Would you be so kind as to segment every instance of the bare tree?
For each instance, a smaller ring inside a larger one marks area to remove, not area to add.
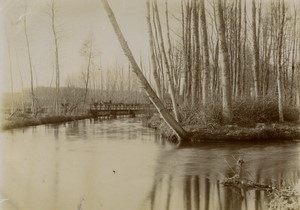
[[[10,114],[12,115],[14,112],[14,90],[13,75],[12,61],[11,58],[11,50],[9,42],[7,40],[8,49],[9,65],[10,77],[10,81],[11,95],[11,99]]]
[[[193,0],[193,33],[195,45],[195,53],[194,57],[195,63],[192,74],[191,95],[191,101],[192,105],[195,105],[198,101],[198,97],[199,84],[200,64],[200,47],[199,28],[199,5],[197,2],[197,0]],[[205,97],[203,93],[203,102],[205,105]],[[206,84],[209,84],[207,83],[203,82]]]
[[[55,4],[55,0],[51,0],[50,9],[50,15],[49,13],[51,20],[51,27],[53,35],[54,40],[55,52],[55,86],[56,90],[55,101],[55,114],[59,114],[60,110],[60,100],[59,102],[60,96],[60,74],[59,55],[59,48],[58,41],[59,43],[57,24],[56,19],[57,13],[57,9]]]
[[[259,60],[259,48],[258,44],[259,44],[257,35],[256,18],[256,5],[255,0],[252,0],[252,23],[253,41],[253,46],[254,64],[253,69],[254,87],[254,97],[256,100],[259,96],[259,87],[258,76],[260,67]]]
[[[148,25],[149,41],[151,56],[152,66],[153,74],[156,86],[156,91],[158,95],[159,98],[162,99],[161,86],[160,80],[159,76],[156,62],[154,44],[152,28],[151,24],[150,15],[150,4],[149,0],[147,0],[146,5],[147,3],[147,21]]]
[[[282,60],[283,38],[284,34],[285,18],[285,9],[286,11],[284,0],[282,3],[282,9],[280,4],[280,2],[278,6],[279,14],[279,19],[280,23],[279,28],[280,26],[278,41],[278,58],[277,77],[277,82],[278,100],[279,120],[281,122],[285,121],[284,120],[283,109],[283,95],[282,76],[282,71],[283,67]],[[283,12],[282,13],[282,14],[279,13]]]
[[[187,133],[172,116],[164,106],[160,99],[157,96],[147,81],[135,60],[129,47],[120,29],[112,10],[107,1],[108,0],[102,0],[102,3],[113,27],[117,36],[121,46],[131,65],[135,74],[136,74],[149,98],[151,101],[155,106],[165,121],[174,131],[178,136],[181,140],[188,140],[189,138]]]
[[[84,74],[84,88],[85,88],[83,100],[83,104],[85,105],[87,100],[88,89],[90,80],[91,70],[91,69],[93,65],[93,60],[98,54],[98,53],[94,46],[95,42],[94,36],[91,34],[85,41],[80,51],[81,55],[85,57],[87,61],[86,71]]]
[[[209,99],[209,90],[210,84],[209,86],[210,76],[210,72],[209,53],[208,41],[207,28],[205,11],[205,7],[204,0],[200,0],[201,16],[200,15],[201,22],[201,26],[203,38],[204,52],[204,59],[205,67],[203,83],[203,104],[206,105]]]
[[[33,116],[35,116],[36,109],[35,104],[34,83],[33,85],[33,69],[31,53],[30,43],[27,29],[28,25],[27,27],[27,5],[24,12],[24,15],[22,16],[24,29],[25,39],[26,37],[26,43],[29,66],[30,78],[31,97],[31,111]]]
[[[160,48],[162,52],[162,55],[166,71],[168,82],[170,88],[170,92],[173,108],[173,110],[175,117],[176,120],[179,121],[178,104],[177,103],[175,92],[174,80],[173,80],[170,68],[170,65],[168,61],[166,52],[164,44],[164,42],[161,25],[160,23],[159,10],[158,12],[157,0],[154,0],[154,9],[155,11],[157,24],[159,37],[160,39]]]
[[[223,14],[223,8],[222,1],[218,0],[218,9],[219,29],[219,34],[221,46],[221,49],[223,57],[223,65],[221,77],[222,83],[222,99],[223,113],[223,117],[224,121],[229,123],[232,121],[232,117],[231,96],[231,90],[230,86],[229,77],[230,68],[228,51],[226,38],[225,31],[226,25],[225,27],[225,22]]]

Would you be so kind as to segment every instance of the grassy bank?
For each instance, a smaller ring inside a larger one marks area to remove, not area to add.
[[[17,128],[31,126],[35,126],[45,124],[54,124],[67,122],[77,120],[86,119],[90,117],[89,115],[83,115],[73,116],[69,115],[69,116],[62,115],[58,116],[55,115],[51,116],[47,116],[34,118],[32,117],[14,117],[10,119],[6,119],[2,121],[1,125],[1,129],[3,130],[7,130]]]
[[[278,123],[279,118],[276,100],[267,99],[256,101],[246,100],[235,101],[233,104],[233,120],[231,125],[224,124],[222,118],[222,111],[220,103],[215,103],[205,107],[201,106],[201,105],[193,107],[181,107],[180,111],[181,123],[185,130],[190,133],[192,142],[198,142],[245,141],[264,141],[300,140],[299,109],[292,107],[284,106],[284,113],[285,123]],[[173,131],[165,124],[158,114],[157,114],[148,120],[148,126],[160,130],[162,135],[170,139],[175,138]]]

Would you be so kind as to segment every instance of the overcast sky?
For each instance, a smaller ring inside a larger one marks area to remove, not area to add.
[[[120,65],[128,66],[127,61],[124,56],[118,43],[112,28],[104,11],[100,0],[55,0],[59,12],[57,18],[60,34],[62,38],[59,45],[61,70],[61,84],[65,83],[67,75],[72,75],[79,74],[84,64],[84,60],[79,52],[83,43],[90,33],[93,33],[96,41],[96,46],[102,54],[96,60],[100,65],[100,58],[102,67],[114,66],[116,62]],[[10,49],[15,90],[20,90],[20,72],[22,75],[25,87],[29,87],[30,83],[28,58],[23,25],[22,18],[24,14],[24,5],[26,5],[25,0],[1,0],[1,17],[0,21],[4,30],[1,30],[1,44],[2,56],[1,69],[3,76],[2,91],[9,91],[10,82],[9,69],[8,49]],[[52,78],[54,66],[54,44],[51,29],[50,20],[46,13],[49,11],[47,0],[27,0],[27,11],[25,15],[27,15],[29,40],[32,47],[32,60],[38,83],[39,86],[49,86]],[[140,59],[140,55],[147,57],[147,50],[148,42],[147,38],[146,11],[145,0],[129,0],[125,1],[117,0],[110,0],[111,7],[114,11],[120,26],[135,56]]]
[[[9,48],[12,63],[11,65],[14,81],[14,89],[19,92],[21,88],[21,74],[24,82],[24,87],[30,87],[29,66],[24,31],[22,20],[22,14],[27,16],[29,41],[31,45],[32,59],[34,69],[39,86],[49,86],[53,78],[54,64],[54,45],[50,19],[46,14],[49,10],[49,0],[0,0],[0,43],[0,61],[2,85],[0,91],[10,91],[10,79],[9,70],[10,66],[8,56]],[[79,51],[83,43],[90,33],[93,33],[97,43],[95,45],[101,53],[97,61],[104,68],[118,64],[127,68],[128,64],[123,54],[112,28],[102,7],[101,0],[55,0],[58,11],[57,19],[61,38],[59,48],[60,54],[61,76],[61,83],[63,86],[68,75],[78,75],[84,65],[84,60]],[[109,1],[121,28],[137,60],[142,56],[146,61],[148,58],[148,42],[146,18],[146,7],[145,0],[109,0]],[[169,0],[169,9],[171,13],[178,15],[180,11],[180,0]],[[158,0],[162,9],[165,0]],[[26,14],[24,14],[24,10],[26,3],[28,8]],[[285,0],[291,2],[299,2],[299,0]],[[54,86],[54,82],[52,82],[52,87]]]

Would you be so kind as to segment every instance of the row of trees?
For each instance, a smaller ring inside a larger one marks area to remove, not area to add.
[[[200,103],[206,105],[218,100],[222,100],[224,120],[230,122],[232,117],[231,110],[231,101],[250,97],[256,100],[263,97],[270,96],[277,97],[280,116],[280,121],[283,121],[283,104],[300,105],[299,94],[300,36],[300,23],[298,15],[299,9],[299,4],[291,5],[282,0],[270,1],[252,0],[251,2],[242,0],[222,1],[189,0],[181,1],[181,14],[172,14],[174,25],[170,24],[170,13],[168,9],[168,1],[165,0],[164,10],[158,8],[157,0],[147,0],[147,21],[149,32],[149,41],[153,73],[155,81],[155,88],[159,97],[163,100],[166,93],[170,93],[174,105],[175,116],[178,116],[176,105],[185,104],[196,105]],[[162,25],[162,19],[166,19]]]
[[[32,42],[30,41],[30,37],[28,31],[28,16],[31,12],[28,12],[28,7],[26,3],[23,10],[23,13],[18,19],[16,24],[23,24],[23,30],[25,39],[27,56],[29,66],[30,84],[30,90],[31,98],[30,96],[31,104],[31,110],[34,116],[37,109],[37,98],[35,94],[35,90],[34,83],[38,84],[37,83],[38,79],[34,69],[34,62],[32,58]],[[55,73],[55,85],[56,93],[54,99],[54,113],[58,113],[59,109],[60,87],[60,80],[59,45],[59,41],[60,39],[58,33],[58,27],[56,22],[57,10],[54,0],[51,0],[49,4],[49,11],[47,11],[48,16],[50,21],[51,29],[53,36],[54,47]],[[10,67],[11,89],[11,114],[15,113],[14,107],[15,99],[12,97],[14,96],[13,89],[13,84],[14,80],[12,71],[12,64],[11,55],[12,51],[11,46],[8,42],[8,51],[10,62]],[[16,61],[15,61],[18,65],[18,67],[21,79],[22,93],[24,90],[22,74],[20,69],[18,56],[17,51],[19,49],[15,49],[16,51]],[[24,97],[21,97],[23,110],[26,103],[24,101]],[[34,73],[35,75],[36,78],[34,78]]]
[[[147,0],[147,19],[152,69],[155,83],[156,95],[139,68],[130,50],[107,1],[102,0],[104,6],[125,54],[128,58],[150,99],[160,112],[167,124],[183,139],[187,138],[186,132],[178,125],[179,117],[178,106],[187,104],[207,106],[217,101],[222,101],[223,121],[227,123],[232,123],[232,100],[238,100],[244,98],[249,98],[256,100],[268,96],[276,97],[278,102],[279,121],[284,121],[283,112],[284,103],[300,107],[299,83],[300,75],[300,53],[299,20],[297,16],[299,5],[287,5],[284,0],[279,0],[267,2],[252,0],[250,14],[247,1],[238,0],[226,1],[219,0],[211,2],[203,0],[191,0],[181,1],[181,16],[172,15],[177,22],[172,28],[169,20],[168,1],[166,0],[164,14],[166,24],[161,23],[161,11],[158,7],[157,0]],[[161,102],[168,93],[171,97],[175,120],[164,112],[164,108]],[[221,54],[222,62],[218,61]],[[163,25],[165,25],[165,34],[163,30]],[[251,16],[251,21],[247,18]],[[205,6],[209,3],[210,7]]]
[[[19,65],[18,67],[19,73],[22,83],[22,91],[23,97],[14,97],[14,80],[13,71],[14,63],[19,63],[17,52],[24,46],[15,46],[16,56],[10,56],[14,52],[11,49],[13,45],[9,45],[8,39],[8,51],[10,62],[11,92],[11,99],[9,99],[11,112],[12,115],[17,110],[27,110],[29,103],[31,111],[34,116],[43,108],[47,107],[48,110],[51,110],[51,114],[60,114],[64,113],[64,104],[68,103],[79,108],[83,111],[86,106],[95,100],[108,101],[112,100],[117,101],[114,92],[127,91],[132,92],[131,96],[125,93],[127,98],[123,100],[133,103],[137,101],[140,90],[137,80],[130,71],[131,65],[124,67],[117,63],[113,66],[102,67],[101,62],[101,53],[97,44],[97,40],[92,31],[84,41],[78,53],[81,55],[82,63],[81,72],[68,75],[65,81],[62,81],[61,72],[65,70],[61,66],[61,61],[63,58],[63,27],[61,24],[63,17],[60,9],[55,0],[49,0],[46,13],[50,31],[50,36],[45,38],[44,42],[51,43],[53,47],[53,69],[50,87],[52,86],[52,79],[54,82],[55,94],[50,94],[52,99],[45,104],[42,103],[44,101],[39,93],[37,73],[34,68],[35,61],[32,56],[33,52],[33,46],[35,41],[34,36],[34,30],[31,30],[30,24],[27,20],[31,13],[28,11],[28,7],[26,4],[22,14],[19,18],[17,23],[22,29],[26,46],[26,58],[28,62],[28,66],[30,78],[30,96],[28,99],[28,90],[23,87],[23,78]],[[73,88],[73,92],[77,92],[76,97],[76,101],[62,93],[63,85],[69,88]],[[103,94],[94,94],[99,90]],[[51,109],[49,109],[49,102],[51,105]],[[18,60],[11,60],[13,58]]]

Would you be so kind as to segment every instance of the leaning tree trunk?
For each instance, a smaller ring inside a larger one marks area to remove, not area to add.
[[[164,44],[162,31],[160,22],[159,13],[156,0],[154,2],[154,8],[156,16],[158,30],[158,34],[160,39],[160,43],[163,59],[166,69],[166,71],[168,82],[170,89],[170,93],[173,109],[173,110],[175,117],[176,120],[179,121],[179,115],[177,102],[176,98],[174,82],[170,69],[170,65],[168,61],[166,53]]]
[[[167,110],[150,85],[137,64],[127,43],[120,29],[113,12],[110,6],[107,1],[108,0],[102,0],[102,3],[106,11],[108,16],[117,36],[121,46],[131,65],[133,69],[133,71],[137,76],[137,77],[142,85],[147,95],[158,111],[164,120],[173,131],[177,134],[181,141],[185,141],[189,139],[189,137],[187,133]]]
[[[153,34],[150,17],[150,5],[149,0],[147,0],[146,4],[147,6],[147,21],[148,25],[149,41],[151,55],[151,59],[153,71],[153,75],[155,82],[156,87],[156,91],[158,95],[159,98],[162,99],[161,89],[161,85],[160,80],[158,73],[157,65],[155,57],[154,45]]]
[[[225,21],[223,15],[223,10],[222,1],[218,0],[218,8],[219,28],[219,34],[221,46],[222,56],[223,54],[223,66],[221,75],[222,85],[222,94],[223,118],[226,123],[230,123],[232,120],[231,99],[231,91],[229,77],[230,68],[228,51],[225,33],[225,29],[226,29],[225,25]]]

